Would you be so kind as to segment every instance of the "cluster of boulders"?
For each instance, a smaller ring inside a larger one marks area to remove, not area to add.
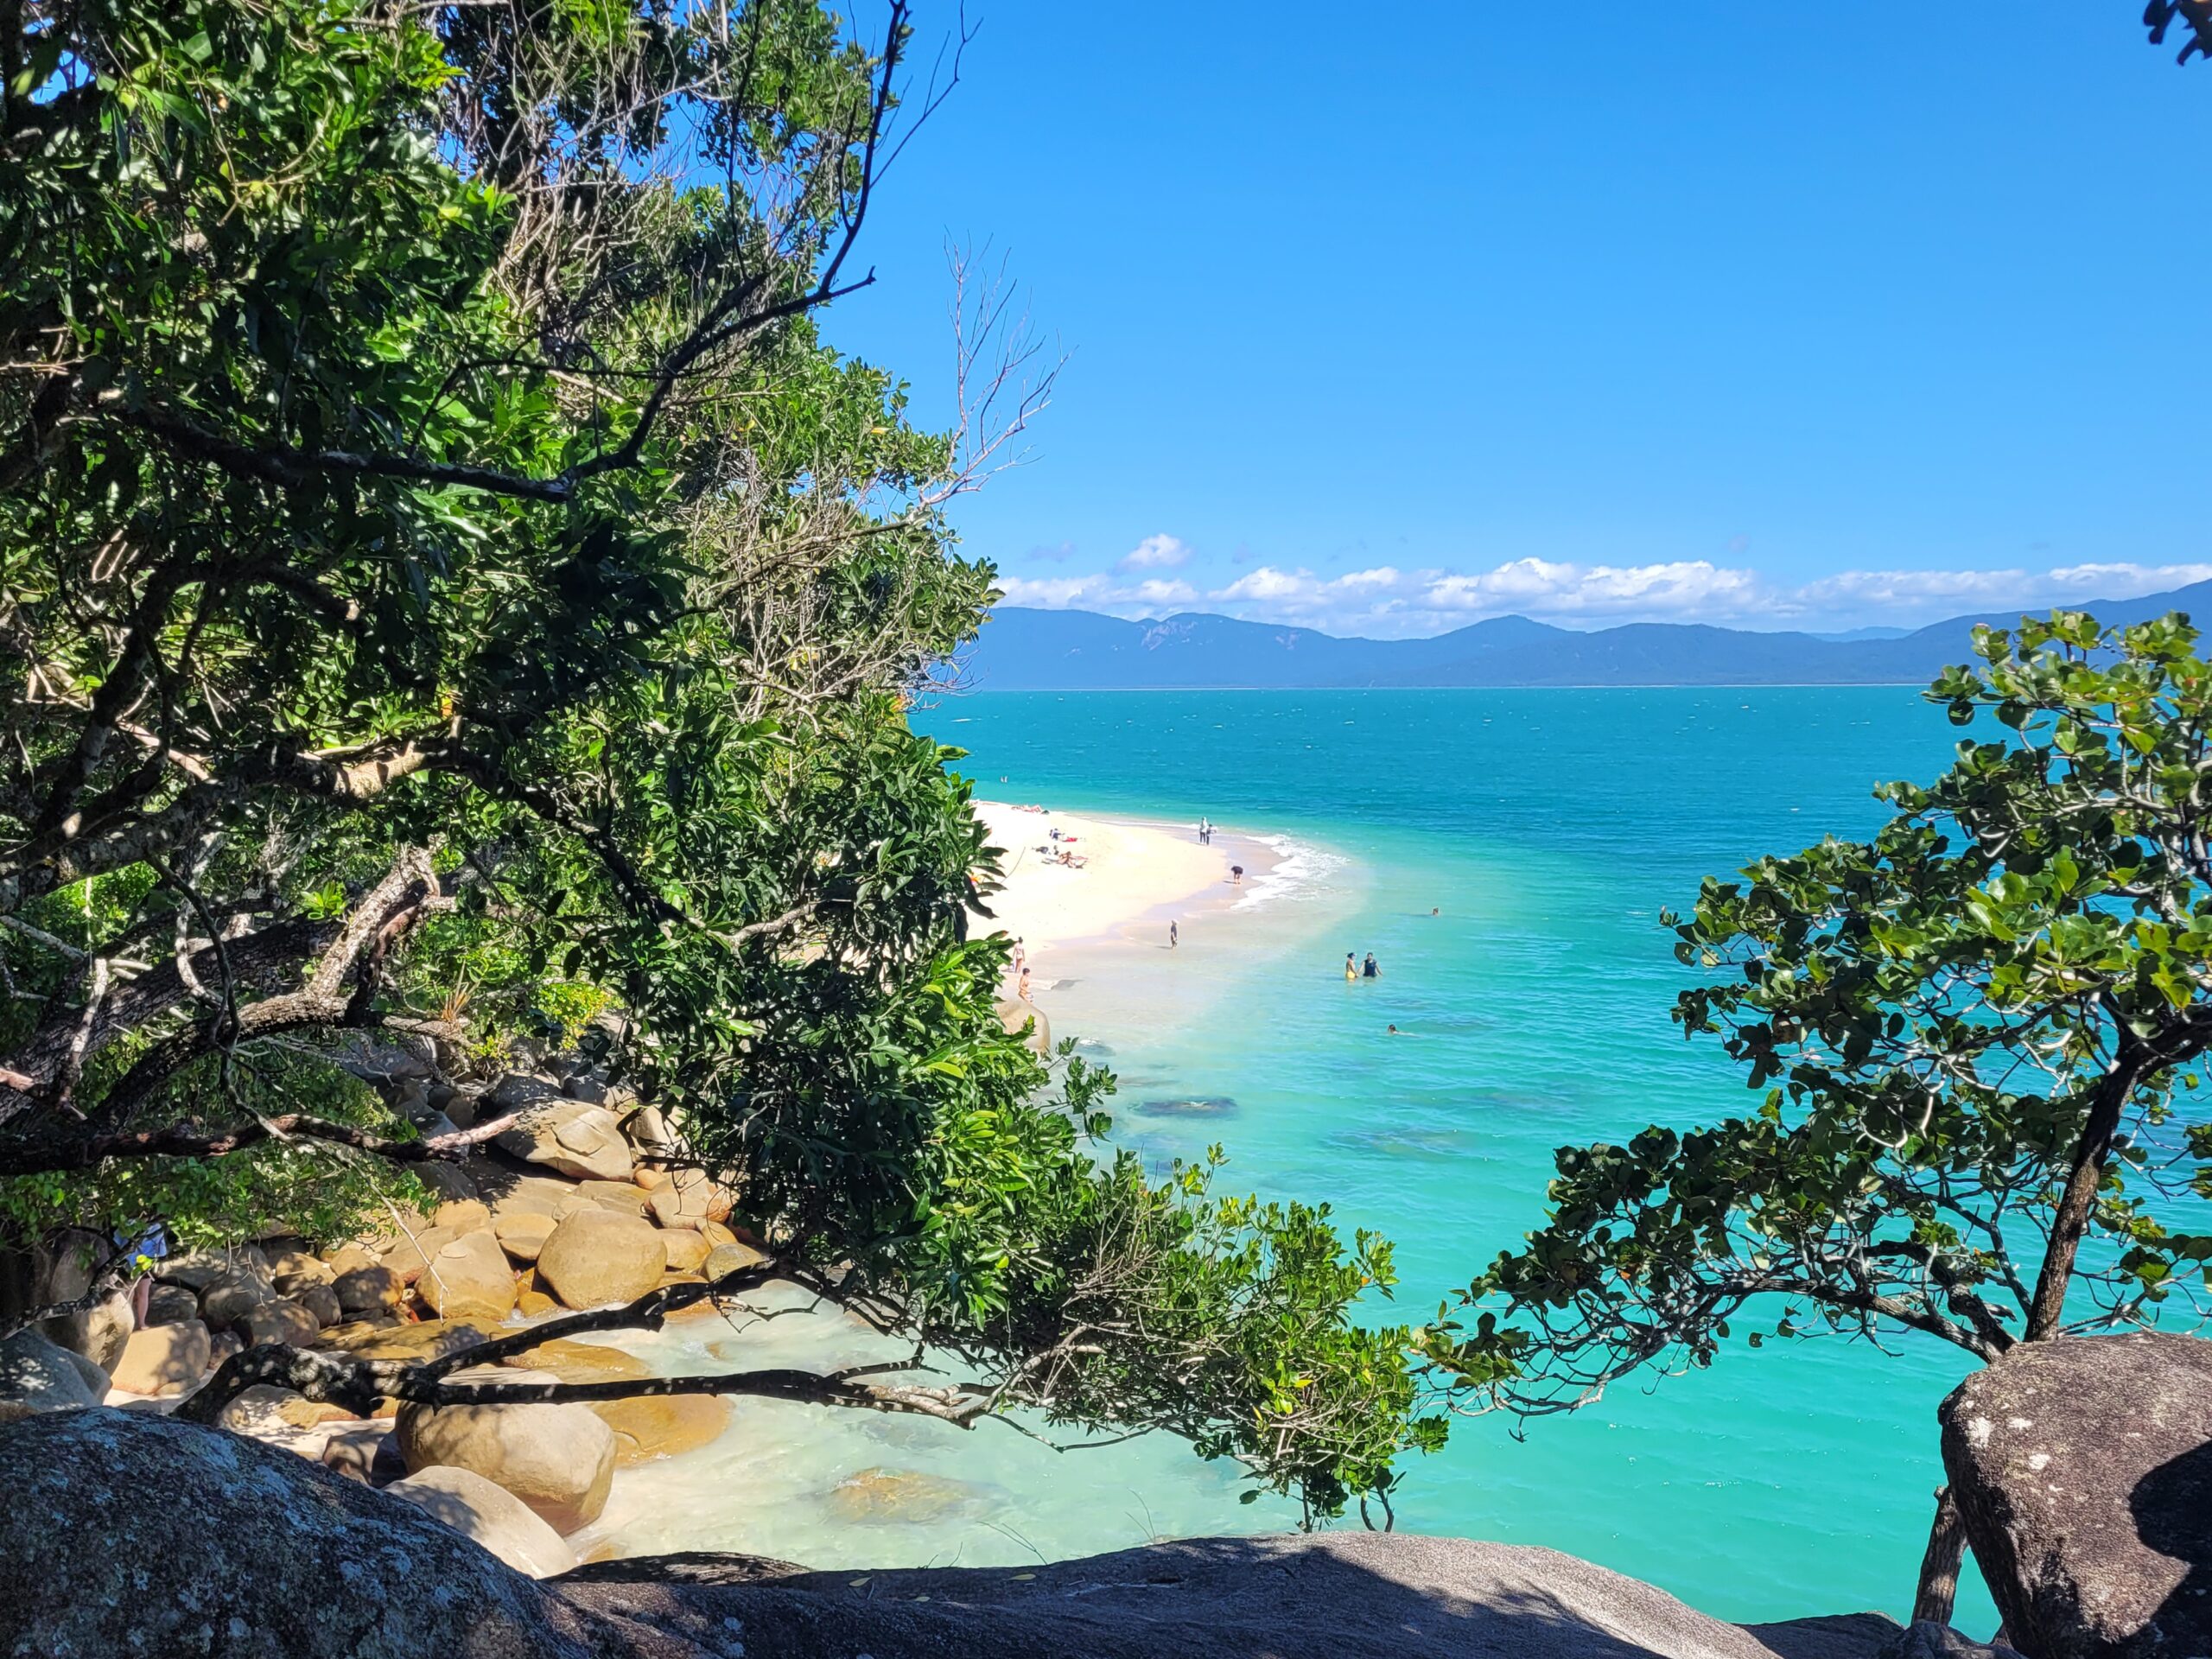
[[[0,1551],[10,1580],[0,1599],[0,1654],[220,1655],[245,1659],[1024,1659],[1077,1653],[1088,1659],[1991,1659],[1986,1649],[1917,1645],[1890,1619],[1866,1614],[1741,1628],[1700,1614],[1656,1588],[1548,1549],[1356,1530],[1274,1537],[1197,1539],[1050,1565],[815,1572],[760,1558],[695,1554],[587,1565],[550,1581],[533,1581],[425,1518],[442,1510],[417,1491],[412,1507],[246,1439],[140,1414],[97,1410],[41,1416],[0,1434]],[[471,1491],[466,1477],[452,1471],[435,1490]]]
[[[515,1121],[463,1163],[423,1166],[442,1199],[429,1213],[392,1212],[388,1224],[365,1236],[318,1243],[289,1236],[160,1262],[137,1321],[126,1295],[43,1332],[27,1328],[0,1342],[0,1420],[107,1402],[164,1410],[201,1385],[231,1353],[271,1341],[388,1361],[442,1358],[553,1313],[626,1304],[664,1284],[703,1282],[763,1260],[760,1249],[727,1224],[734,1196],[721,1183],[681,1164],[678,1141],[664,1116],[582,1066],[509,1074],[480,1094],[417,1085],[397,1102],[428,1137],[510,1116]],[[387,1402],[372,1420],[265,1383],[247,1389],[224,1408],[223,1426],[287,1448],[417,1504],[527,1573],[556,1573],[576,1564],[567,1538],[599,1517],[615,1469],[696,1447],[719,1436],[730,1417],[728,1401],[711,1395],[645,1395],[589,1404],[520,1403],[433,1408]],[[551,1340],[493,1366],[454,1372],[447,1380],[602,1382],[648,1377],[645,1362],[607,1343]]]

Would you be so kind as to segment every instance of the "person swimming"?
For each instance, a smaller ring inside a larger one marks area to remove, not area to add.
[[[1367,978],[1380,977],[1379,966],[1372,952],[1366,954],[1362,969],[1362,976]]]

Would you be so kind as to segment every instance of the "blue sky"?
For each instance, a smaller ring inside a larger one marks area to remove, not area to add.
[[[2212,70],[2147,45],[2130,0],[2018,0],[1998,12],[1873,0],[1840,8],[1675,0],[1662,8],[1569,8],[1491,1],[1419,11],[1284,3],[1095,6],[970,0],[980,25],[957,91],[890,174],[861,251],[880,279],[825,320],[832,342],[907,375],[923,419],[944,423],[953,409],[947,242],[1003,256],[1039,333],[1071,355],[1021,465],[958,505],[965,544],[997,563],[1010,600],[1148,615],[1192,608],[1381,635],[1425,634],[1510,610],[1589,627],[1629,620],[1699,620],[1764,627],[1910,625],[1974,608],[2138,594],[2212,575],[2197,439],[2206,369],[2197,310],[2212,236],[2199,196]],[[925,40],[953,19],[925,4]]]

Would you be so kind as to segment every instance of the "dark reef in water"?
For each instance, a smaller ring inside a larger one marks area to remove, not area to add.
[[[1236,1115],[1240,1109],[1234,1098],[1224,1096],[1187,1097],[1147,1099],[1140,1103],[1137,1109],[1141,1115],[1155,1117],[1225,1117]]]
[[[1478,1144],[1476,1134],[1467,1129],[1411,1127],[1400,1128],[1374,1128],[1340,1131],[1327,1137],[1326,1144],[1341,1149],[1392,1157],[1446,1161],[1471,1154]]]

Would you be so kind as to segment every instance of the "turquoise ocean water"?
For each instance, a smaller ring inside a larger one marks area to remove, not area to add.
[[[1290,840],[1299,880],[1265,928],[1210,953],[1227,924],[1186,923],[1185,950],[1134,957],[1046,997],[1058,1031],[1103,1044],[1124,1081],[1117,1132],[1158,1160],[1225,1143],[1238,1187],[1332,1200],[1347,1224],[1376,1226],[1397,1241],[1402,1301],[1415,1318],[1539,1220],[1553,1148],[1747,1109],[1753,1099],[1712,1041],[1687,1044],[1667,1016],[1681,976],[1656,912],[1693,901],[1700,877],[1832,834],[1865,835],[1882,821],[1874,782],[1939,772],[1957,738],[1941,711],[1904,688],[1738,690],[1008,694],[965,696],[921,714],[918,725],[967,750],[980,797],[1231,826]],[[1446,1454],[1411,1464],[1398,1522],[1411,1529],[1549,1545],[1655,1582],[1714,1615],[1745,1621],[1868,1607],[1905,1612],[1939,1476],[1934,1407],[1969,1362],[1913,1337],[1884,1352],[1831,1338],[1752,1351],[1737,1342],[1709,1372],[1625,1383],[1573,1417],[1462,1421]],[[1340,971],[1344,950],[1376,953],[1385,977],[1347,987]],[[1967,1588],[1959,1623],[1985,1634],[1996,1622],[1977,1584]],[[1200,1116],[1177,1109],[1198,1098],[1230,1103]]]

